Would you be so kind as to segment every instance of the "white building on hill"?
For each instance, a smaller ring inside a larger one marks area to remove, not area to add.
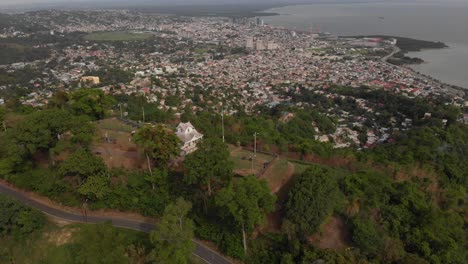
[[[186,122],[188,123],[180,123],[177,127],[177,129],[176,134],[181,141],[182,141],[181,150],[181,155],[183,156],[187,154],[191,153],[197,149],[197,145],[199,141],[203,138],[203,134],[199,133],[190,122]]]

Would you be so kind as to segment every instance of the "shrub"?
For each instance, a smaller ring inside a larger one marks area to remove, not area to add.
[[[23,238],[36,230],[41,229],[44,225],[46,221],[44,215],[40,212],[34,209],[28,207],[13,199],[7,197],[3,195],[0,195],[0,235],[12,235],[19,239],[23,239]]]

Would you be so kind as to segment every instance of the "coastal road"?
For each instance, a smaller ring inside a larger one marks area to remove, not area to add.
[[[401,51],[402,50],[398,47],[394,45],[393,46],[393,51],[388,55],[382,58],[382,61],[385,63],[387,63],[393,66],[398,66],[393,64],[392,64],[388,62],[389,57],[390,58],[397,53]],[[399,67],[402,68],[404,67]]]
[[[122,218],[110,217],[92,216],[90,215],[85,218],[81,215],[51,207],[45,204],[31,198],[27,194],[8,186],[1,182],[0,183],[0,192],[6,195],[14,198],[22,202],[47,214],[57,218],[72,222],[89,223],[101,223],[110,221],[114,226],[131,229],[148,233],[154,229],[155,225],[150,223],[143,222]],[[197,240],[193,240],[196,246],[196,248],[193,254],[209,264],[230,264],[231,262],[215,251],[207,247]]]

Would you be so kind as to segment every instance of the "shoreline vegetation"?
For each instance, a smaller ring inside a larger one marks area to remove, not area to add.
[[[396,36],[376,35],[371,35],[362,37],[377,37],[385,39],[394,39],[398,40],[396,46],[400,48],[402,52],[413,52],[420,51],[426,49],[439,49],[448,48],[449,46],[442,42],[438,41],[430,41],[411,38],[401,37]]]
[[[399,52],[395,53],[392,57],[388,59],[388,62],[398,66],[410,65],[426,63],[423,59],[416,57],[410,57],[405,55],[409,52],[416,52],[428,49],[442,49],[450,47],[443,42],[437,41],[430,41],[404,37],[381,35],[370,35],[368,36],[357,36],[360,37],[367,37],[389,39],[396,39],[397,41],[396,45],[400,50]]]

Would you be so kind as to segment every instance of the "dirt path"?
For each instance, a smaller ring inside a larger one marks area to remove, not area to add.
[[[283,188],[285,188],[294,174],[295,170],[295,166],[290,162],[288,162],[288,168],[284,178],[282,180],[281,184],[277,184],[276,186],[271,186],[269,181],[269,187],[271,188],[272,192],[276,194],[278,198],[278,201],[284,201],[286,196],[285,195],[286,192],[283,192]],[[277,207],[277,210],[266,217],[267,225],[263,231],[274,232],[278,232],[281,230],[282,220],[282,209]]]
[[[259,173],[261,174],[257,177],[261,179],[266,179],[268,182],[268,176],[272,174],[273,169],[278,161],[279,160],[278,157],[275,157],[268,165],[268,166],[263,172]]]
[[[288,167],[286,172],[281,180],[282,181],[275,184],[270,184],[270,187],[273,193],[277,193],[287,184],[294,174],[295,170],[295,169],[294,165],[290,162],[288,162],[287,165]],[[273,169],[273,165],[271,169],[272,171]],[[270,172],[267,173],[271,173],[271,170]]]

